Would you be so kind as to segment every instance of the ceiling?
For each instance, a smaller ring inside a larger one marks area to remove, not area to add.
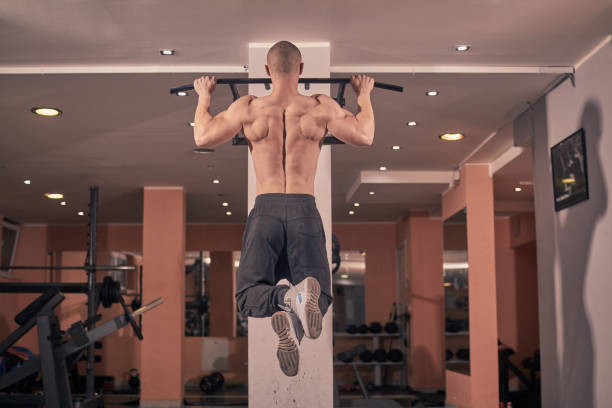
[[[347,76],[342,67],[358,67],[410,65],[453,66],[573,66],[611,30],[612,4],[608,1],[439,1],[435,2],[393,1],[384,8],[346,0],[330,2],[269,2],[230,1],[200,2],[130,1],[35,2],[13,0],[0,2],[0,71],[12,74],[0,74],[0,190],[0,213],[22,223],[83,223],[76,211],[86,210],[89,184],[100,185],[101,222],[139,222],[142,217],[142,186],[183,185],[187,194],[187,217],[189,222],[244,222],[246,215],[247,148],[225,144],[206,156],[194,154],[191,127],[195,98],[170,96],[168,88],[192,82],[196,74],[184,72],[191,65],[219,67],[218,77],[247,77],[241,68],[248,61],[248,42],[281,40],[330,41],[333,76]],[[468,157],[470,162],[492,162],[509,144],[512,120],[558,76],[550,74],[424,74],[371,72],[376,80],[404,86],[403,94],[376,89],[372,94],[377,127],[374,145],[368,148],[332,146],[333,220],[338,221],[393,221],[413,208],[434,211],[440,204],[439,193],[430,185],[380,186],[381,194],[363,197],[355,215],[348,215],[347,194],[361,171],[376,170],[383,164],[390,170],[452,171]],[[507,193],[507,187],[530,179],[530,153],[524,153],[496,174],[496,200],[532,200],[528,188],[520,198]],[[212,114],[220,111],[233,101],[228,87],[219,86],[213,97]],[[40,118],[29,112],[32,106],[55,105],[65,112],[60,118]],[[437,135],[456,130],[466,133],[466,140],[453,143],[442,142]],[[64,207],[43,197],[44,192],[63,191],[69,204]],[[109,65],[116,72],[132,72],[142,68],[161,73],[91,73]],[[53,68],[65,69],[66,74],[20,74]],[[457,54],[452,48],[461,42],[473,45],[469,53]],[[347,109],[356,111],[353,91],[347,91]],[[177,49],[174,57],[159,56],[161,48]],[[424,92],[432,88],[441,91],[438,97],[427,97]],[[227,216],[220,202],[228,201],[233,215]],[[406,127],[407,120],[417,120],[417,127]],[[221,184],[212,184],[212,178],[220,178]],[[391,149],[392,145],[402,146],[398,152]],[[32,185],[23,184],[24,179],[32,179]]]

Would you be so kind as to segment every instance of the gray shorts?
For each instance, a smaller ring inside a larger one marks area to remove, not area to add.
[[[314,196],[307,194],[268,193],[257,195],[255,204],[248,217],[243,237],[241,257],[237,273],[236,296],[239,311],[247,316],[258,317],[270,316],[280,309],[278,305],[283,303],[284,295],[288,287],[283,285],[275,286],[279,280],[286,279],[292,284],[297,284],[307,277],[311,276],[317,279],[321,287],[321,295],[318,303],[324,315],[332,301],[331,290],[331,277],[326,248],[326,238],[320,215],[317,209]]]

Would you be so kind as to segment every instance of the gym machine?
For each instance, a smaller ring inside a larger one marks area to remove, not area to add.
[[[97,312],[100,302],[105,307],[110,307],[112,303],[121,303],[125,312],[123,319],[129,320],[129,312],[123,298],[119,283],[114,281],[109,277],[105,277],[103,283],[97,283],[96,271],[136,271],[136,266],[97,265],[96,255],[97,245],[98,186],[90,186],[88,249],[85,265],[79,266],[26,266],[4,265],[0,266],[1,270],[82,270],[86,272],[87,278],[87,283],[51,283],[47,282],[37,283],[0,283],[0,293],[52,293],[53,289],[63,297],[62,293],[82,293],[87,295],[88,312],[86,322],[79,323],[88,330],[84,333],[92,333],[99,318]],[[95,383],[94,364],[95,360],[94,347],[94,340],[79,348],[79,352],[86,348],[87,357],[85,401],[95,401]],[[133,324],[137,336],[141,339],[142,313],[159,304],[155,302],[139,309],[142,299],[142,270],[140,270],[140,290],[139,297],[132,302],[132,309],[131,316],[139,316],[139,325]],[[24,330],[24,325],[17,320],[21,314],[15,318],[20,327],[3,342],[3,346],[11,337]],[[54,319],[50,318],[48,323],[42,322],[43,326],[39,326],[38,330],[51,330],[49,323]],[[3,385],[8,379],[9,373],[1,377]],[[12,344],[33,326],[33,324],[14,340]],[[112,333],[107,325],[106,333],[100,338]],[[98,406],[96,405],[84,405],[82,401],[79,406]],[[2,354],[7,350],[2,348]],[[43,369],[43,384],[45,375]],[[85,341],[82,335],[81,342]],[[69,356],[63,351],[65,357]],[[52,381],[47,377],[47,382]],[[138,309],[138,315],[134,309]],[[112,321],[118,320],[119,316]]]
[[[137,324],[134,318],[160,305],[163,299],[159,298],[135,311],[131,312],[125,303],[121,301],[124,312],[94,329],[87,329],[91,324],[100,320],[102,315],[97,315],[83,322],[79,321],[71,325],[68,330],[62,331],[54,310],[66,297],[56,288],[50,288],[14,317],[19,327],[0,344],[0,355],[4,353],[33,327],[37,326],[38,335],[39,355],[0,377],[0,391],[42,370],[43,395],[9,394],[0,395],[0,406],[44,406],[49,408],[98,407],[103,406],[103,395],[94,394],[90,397],[86,395],[82,398],[72,395],[68,373],[71,368],[79,359],[85,350],[93,346],[95,342],[129,324],[131,325],[138,338],[142,339],[141,327]]]

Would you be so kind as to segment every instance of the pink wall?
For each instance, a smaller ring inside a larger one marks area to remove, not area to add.
[[[369,320],[387,321],[391,305],[395,300],[395,224],[335,224],[334,231],[340,238],[344,249],[362,249],[367,251],[366,266],[369,272],[366,307]],[[64,251],[76,251],[70,261],[80,265],[85,259],[87,229],[86,225],[64,226],[27,226],[23,226],[16,257],[15,264],[24,265],[28,264],[41,265],[53,263],[59,265]],[[140,367],[140,344],[127,328],[105,338],[103,350],[95,352],[102,355],[103,361],[96,365],[96,373],[114,376],[118,382],[127,382],[129,368]],[[193,224],[186,227],[186,250],[240,251],[244,224]],[[109,251],[142,251],[142,225],[98,225],[98,262],[107,264]],[[1,298],[4,306],[0,312],[0,329],[5,331],[4,335],[15,329],[14,315],[37,296],[33,294],[3,294]],[[197,380],[202,374],[200,369],[201,341],[197,338],[185,338],[183,344],[185,348],[183,372],[184,378]],[[230,337],[230,348],[232,355],[236,357],[236,363],[231,362],[231,371],[225,374],[228,379],[246,382],[246,362],[247,344],[246,339],[241,337]],[[15,273],[25,281],[49,281],[53,278],[60,279],[59,275],[53,277],[44,271],[23,271]],[[31,332],[21,344],[30,347],[37,353],[36,334]],[[109,309],[101,309],[104,319],[109,318],[121,312],[117,304]],[[144,316],[144,326],[148,326],[148,322],[153,311]],[[231,316],[214,317],[233,321],[234,312]],[[216,316],[220,308],[211,308],[211,313]],[[146,298],[155,294],[145,288]],[[57,260],[52,260],[53,256],[47,256],[47,251],[52,251]],[[85,298],[81,297],[79,301],[84,307]],[[226,298],[233,302],[233,293]],[[352,378],[352,373],[348,372],[348,376]],[[5,322],[4,330],[1,322]]]
[[[184,384],[182,367],[185,307],[185,197],[183,188],[144,188],[143,234],[143,290],[145,294],[143,303],[149,302],[158,297],[164,297],[163,305],[147,313],[143,331],[144,339],[140,345],[141,359],[140,371],[141,385],[141,401],[183,401]],[[174,373],[171,375],[160,375],[160,373]]]
[[[366,322],[376,321],[387,322],[390,310],[396,298],[396,273],[395,258],[396,228],[395,224],[384,224],[333,224],[333,231],[340,241],[342,250],[366,250],[365,294],[366,314]]]
[[[496,265],[498,320],[498,333],[500,341],[516,351],[516,354],[509,358],[514,364],[528,374],[528,370],[523,368],[521,363],[524,358],[531,356],[539,347],[537,261],[535,242],[535,228],[533,214],[521,214],[510,218],[496,219],[495,223]],[[516,220],[520,220],[521,227],[517,229]],[[519,247],[514,247],[514,243],[520,243]]]
[[[509,221],[510,223],[510,245],[513,247],[517,247],[529,244],[534,245],[536,240],[535,221],[535,217],[533,213],[527,213],[523,214],[518,214],[511,217]]]
[[[460,183],[443,196],[442,205],[443,218],[446,219],[466,207],[467,211],[467,222],[469,277],[470,356],[469,397],[463,383],[464,378],[447,372],[447,400],[451,401],[455,400],[460,401],[463,407],[485,408],[494,407],[498,404],[497,323],[495,264],[495,238],[492,177],[489,173],[489,165],[468,164],[461,168]],[[455,382],[460,380],[461,384]],[[470,404],[465,403],[469,400]]]
[[[407,242],[405,300],[411,313],[410,330],[410,358],[409,383],[412,387],[422,389],[439,389],[444,387],[444,295],[442,265],[443,261],[442,224],[441,219],[431,219],[425,214],[412,214],[398,223],[397,239],[399,244],[403,241]]]
[[[517,344],[518,325],[517,304],[517,292],[515,272],[516,268],[514,251],[510,243],[510,219],[495,219],[496,272],[498,318],[498,334],[501,341],[514,349]]]

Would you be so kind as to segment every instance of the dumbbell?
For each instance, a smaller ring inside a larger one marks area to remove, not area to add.
[[[465,348],[460,348],[462,349],[457,350],[456,355],[458,359],[469,361],[470,360],[470,356],[469,349]]]
[[[215,372],[210,375],[203,377],[200,382],[200,389],[207,394],[216,392],[223,386],[224,382],[224,378],[222,374],[218,372]]]
[[[364,324],[362,324],[357,327],[357,331],[362,334],[366,334],[368,331],[368,326]]]
[[[359,355],[359,359],[363,362],[367,362],[365,363],[372,362],[373,358],[373,354],[372,351],[368,350],[363,350]]]
[[[454,355],[454,354],[450,349],[446,349],[446,361],[451,360]]]
[[[391,321],[390,321],[386,323],[384,327],[385,332],[389,334],[394,334],[398,332],[398,326],[395,322]]]
[[[401,350],[397,349],[392,349],[388,351],[386,356],[389,361],[394,362],[399,362],[403,361],[403,354]]]
[[[139,389],[140,387],[139,371],[134,368],[129,371],[129,375],[130,377],[128,381],[128,386],[129,384],[130,389],[135,390]]]
[[[372,333],[377,334],[382,332],[382,325],[380,322],[374,321],[376,322],[372,322],[369,327],[369,331]]]
[[[349,324],[346,328],[346,332],[350,334],[354,334],[357,333],[357,326],[353,324]]]
[[[375,349],[373,353],[373,357],[374,361],[381,363],[386,361],[387,359],[387,354],[385,350],[383,349]]]

